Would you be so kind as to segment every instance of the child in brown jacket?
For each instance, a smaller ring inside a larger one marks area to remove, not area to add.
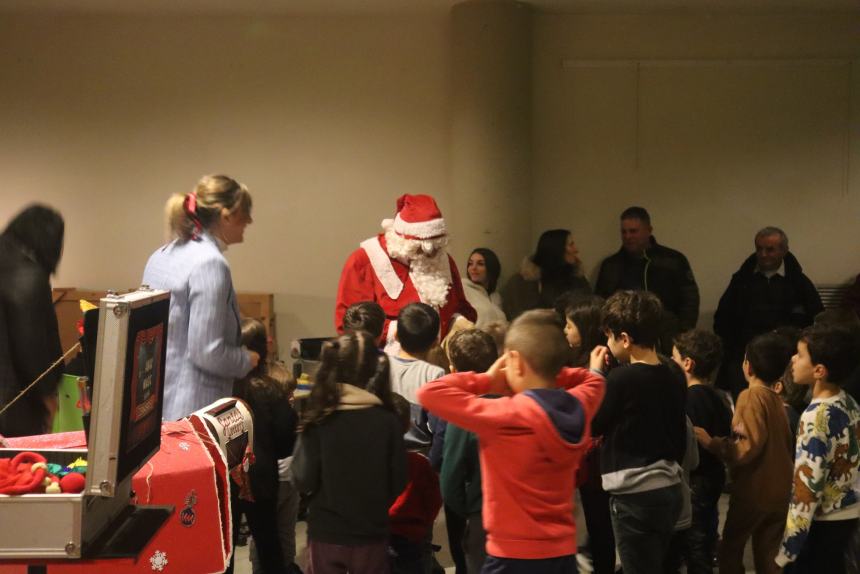
[[[727,463],[732,477],[732,491],[719,554],[720,574],[744,573],[743,554],[747,540],[752,536],[755,570],[759,574],[781,571],[774,561],[780,545],[790,496],[793,465],[793,440],[781,398],[773,389],[773,385],[782,375],[793,354],[793,347],[790,339],[775,333],[768,333],[756,337],[747,346],[743,370],[750,387],[739,395],[732,423],[732,437],[712,437],[703,429],[696,427],[697,437],[702,445]]]

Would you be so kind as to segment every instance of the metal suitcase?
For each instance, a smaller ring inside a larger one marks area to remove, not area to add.
[[[110,295],[100,300],[93,377],[93,393],[91,419],[86,449],[32,451],[41,453],[51,462],[67,464],[82,455],[88,461],[85,488],[81,494],[29,494],[17,496],[0,495],[0,559],[66,559],[135,556],[172,512],[172,507],[146,507],[131,504],[131,483],[133,475],[160,448],[162,407],[170,293],[144,288],[124,295]],[[12,457],[23,449],[0,449],[0,457]]]

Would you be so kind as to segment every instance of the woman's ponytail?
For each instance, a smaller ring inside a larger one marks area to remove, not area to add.
[[[199,181],[192,192],[185,194],[173,194],[168,200],[165,207],[166,217],[170,236],[185,241],[193,239],[219,221],[222,209],[226,209],[231,212],[242,211],[250,216],[252,201],[247,188],[230,177],[222,175],[206,175]]]

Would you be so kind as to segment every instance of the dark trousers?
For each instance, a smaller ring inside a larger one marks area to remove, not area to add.
[[[225,574],[232,574],[234,566],[235,549],[238,538],[239,527],[242,514],[246,517],[252,536],[255,542],[257,555],[264,574],[281,574],[286,572],[286,565],[284,561],[278,533],[277,501],[263,501],[251,502],[240,499],[237,495],[238,488],[231,480],[231,512],[233,527],[233,542],[234,552]]]
[[[681,510],[682,494],[680,484],[654,490],[631,494],[611,495],[610,502],[613,529],[617,548],[625,574],[660,574],[663,570],[663,562],[673,536],[675,526]]]
[[[580,497],[588,534],[588,547],[590,551],[594,574],[614,574],[616,560],[615,541],[610,510],[610,495],[602,487],[599,471],[589,475],[586,483],[580,487]]]
[[[576,558],[576,554],[546,559],[523,559],[501,558],[488,555],[480,574],[577,574],[578,570]]]
[[[664,574],[680,574],[681,570],[681,566],[687,553],[688,529],[675,531],[670,541],[669,547],[664,556],[663,569]]]
[[[309,562],[307,572],[313,574],[389,574],[389,567],[388,544],[384,542],[360,545],[348,545],[330,544],[309,540],[308,545]]]
[[[785,574],[816,574],[820,573],[835,574],[845,574],[846,570],[845,558],[849,543],[858,525],[858,519],[837,521],[812,521],[808,537],[796,560],[786,566],[784,570]]]
[[[389,552],[391,560],[391,574],[431,574],[433,562],[432,546],[429,539],[418,542],[396,535],[391,535],[389,542]]]
[[[685,554],[688,574],[713,574],[713,554],[717,541],[719,517],[718,504],[725,480],[725,475],[718,477],[693,475],[690,482],[692,518],[691,526],[687,532]]]
[[[448,506],[444,505],[444,510],[448,540],[451,556],[455,566],[455,574],[467,574],[467,568],[466,559],[462,543],[466,528],[466,517],[459,514]]]
[[[479,574],[486,558],[486,532],[483,526],[481,513],[477,513],[468,516],[463,541],[463,547],[468,568],[467,569],[469,574]]]
[[[858,521],[853,535],[848,544],[848,549],[846,553],[846,574],[860,574],[860,521]]]
[[[299,507],[299,493],[291,481],[280,481],[278,496],[275,512],[277,516],[277,532],[284,563],[288,567],[288,571],[296,572],[298,567],[294,565],[296,557],[296,524]],[[255,540],[252,536],[249,546],[249,553],[252,566],[252,574],[266,574],[257,551]]]

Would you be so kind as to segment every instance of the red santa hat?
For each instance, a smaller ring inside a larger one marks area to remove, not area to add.
[[[393,224],[394,231],[399,235],[407,239],[418,239],[422,240],[435,239],[448,235],[445,222],[434,199],[428,195],[414,195],[406,194],[397,199],[397,212]]]

